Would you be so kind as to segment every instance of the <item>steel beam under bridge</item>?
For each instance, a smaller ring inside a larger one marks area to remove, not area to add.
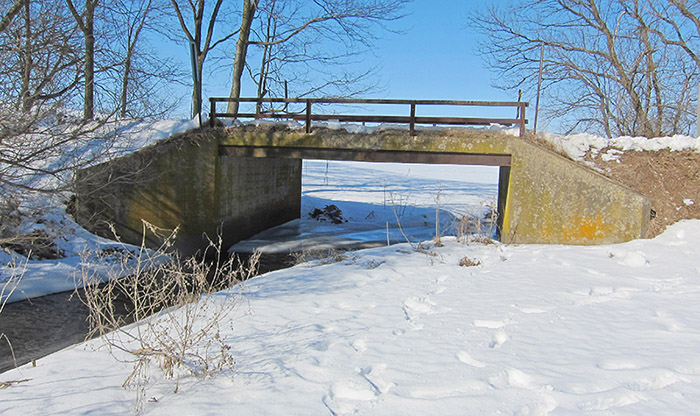
[[[450,152],[432,152],[389,150],[369,150],[322,148],[272,146],[247,146],[219,145],[219,155],[245,157],[337,160],[400,163],[437,164],[479,165],[490,166],[511,166],[511,155],[503,154],[462,153]]]

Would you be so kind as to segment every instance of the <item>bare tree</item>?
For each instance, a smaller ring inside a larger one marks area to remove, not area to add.
[[[83,67],[84,87],[83,116],[84,120],[90,120],[94,119],[94,109],[95,103],[94,99],[95,81],[95,35],[94,31],[95,23],[95,10],[99,3],[99,0],[85,0],[85,5],[80,14],[74,5],[72,0],[65,0],[77,23],[78,27],[83,34],[84,40],[84,58]]]
[[[668,40],[688,35],[688,26],[673,34],[674,25],[663,21],[657,7],[663,3],[667,6],[676,0],[653,1],[649,0],[523,0],[509,7],[490,7],[479,13],[472,24],[485,35],[479,49],[500,77],[497,82],[498,87],[533,89],[537,80],[540,46],[544,45],[544,59],[543,90],[547,93],[546,108],[550,119],[558,119],[567,131],[591,130],[608,135],[639,135],[649,137],[679,133],[688,133],[693,119],[694,89],[700,73],[683,48],[672,45]]]
[[[181,82],[182,73],[171,60],[164,57],[151,43],[152,39],[162,36],[159,32],[162,27],[170,23],[168,13],[171,6],[170,0],[114,0],[103,5],[104,11],[102,18],[102,43],[109,45],[101,50],[100,56],[104,62],[99,66],[98,72],[102,75],[97,86],[104,97],[111,99],[119,117],[158,117],[171,109],[174,104],[173,96],[164,92],[169,84]]]
[[[16,108],[27,115],[33,110],[41,112],[43,108],[56,102],[56,99],[70,94],[79,81],[78,69],[80,46],[76,41],[75,30],[70,16],[60,3],[36,0],[24,2],[15,20],[0,33],[0,71],[3,81],[0,85],[0,93],[6,106],[10,101],[16,103]],[[27,117],[12,113],[7,122],[11,122]]]
[[[258,88],[258,92],[261,97],[271,89],[283,85],[286,77],[297,79],[308,88],[298,90],[299,95],[310,95],[324,91],[327,86],[345,87],[363,77],[344,72],[339,75],[328,69],[335,64],[348,64],[348,58],[369,50],[379,33],[390,29],[389,24],[401,18],[405,0],[379,0],[359,1],[337,0],[316,0],[312,2],[293,0],[284,1],[274,0],[244,0],[244,12],[233,67],[231,98],[238,98],[240,94],[241,77],[247,65]],[[257,71],[251,70],[246,51],[249,45],[259,48],[261,64]],[[302,74],[313,75],[315,86],[309,86]],[[237,112],[237,103],[231,102],[227,112]],[[244,31],[244,26],[252,27],[258,30]],[[257,20],[257,26],[252,24]]]
[[[259,0],[244,0],[241,21],[241,26],[238,32],[239,36],[237,41],[234,59],[232,82],[230,97],[237,98],[240,96],[241,86],[241,79],[245,65],[248,46],[250,43],[250,32],[257,8]],[[233,113],[237,113],[238,109],[238,103],[229,102],[228,107],[228,112]]]
[[[223,0],[190,0],[186,2],[182,0],[171,0],[172,6],[181,28],[186,38],[195,48],[198,79],[193,82],[192,104],[192,115],[196,115],[201,109],[201,93],[204,64],[208,54],[215,48],[237,34],[239,31],[225,32],[217,36],[216,30],[221,11],[224,4]]]
[[[11,22],[14,17],[18,14],[21,9],[28,0],[16,0],[10,7],[0,20],[0,32],[4,31]]]

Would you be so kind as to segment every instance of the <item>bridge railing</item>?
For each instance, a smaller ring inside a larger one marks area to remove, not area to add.
[[[291,120],[304,121],[306,132],[310,134],[312,121],[366,122],[373,123],[404,123],[409,125],[410,135],[415,136],[415,128],[417,124],[434,125],[470,125],[474,126],[496,124],[511,126],[518,125],[521,137],[525,132],[527,121],[525,117],[526,102],[435,100],[364,99],[334,99],[312,98],[307,99],[267,98],[228,98],[210,97],[210,122],[213,127],[218,117],[233,118],[241,118]],[[512,107],[516,109],[516,117],[512,118],[456,117],[422,116],[416,116],[416,106],[461,106],[484,107]],[[311,108],[315,104],[371,104],[404,105],[409,106],[409,116],[388,115],[327,114],[314,113]],[[256,103],[256,109],[255,113],[247,112],[240,112],[230,113],[217,111],[216,105],[223,102]],[[299,112],[292,112],[284,110],[265,111],[261,110],[263,103],[272,103],[285,104],[285,110],[291,104],[304,104],[304,109]]]

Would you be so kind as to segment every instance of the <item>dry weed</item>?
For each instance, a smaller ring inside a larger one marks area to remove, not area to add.
[[[459,260],[459,265],[463,267],[470,267],[477,266],[481,265],[481,261],[477,258],[471,258],[467,256],[466,256]]]
[[[215,242],[211,241],[207,251],[200,256],[182,260],[167,251],[174,236],[170,236],[159,250],[147,250],[144,245],[135,250],[124,247],[110,251],[109,255],[86,253],[80,273],[85,289],[83,300],[89,309],[90,337],[98,335],[116,359],[132,363],[134,368],[122,385],[126,388],[134,388],[137,393],[136,407],[138,412],[143,406],[146,386],[150,379],[150,373],[155,363],[165,379],[177,379],[173,390],[177,391],[180,377],[191,376],[203,378],[221,370],[233,368],[235,360],[221,333],[221,326],[231,322],[230,315],[238,302],[241,288],[219,293],[214,293],[255,276],[259,253],[252,256],[246,266],[222,252],[220,238]],[[101,285],[91,261],[102,263],[100,268],[107,273],[109,280]]]
[[[23,265],[18,265],[15,260],[14,260],[5,266],[5,270],[9,270],[10,274],[8,278],[1,283],[0,292],[0,313],[1,315],[9,298],[17,289],[20,282],[25,273],[28,260],[26,259]],[[4,332],[0,332],[0,340],[4,340],[8,345],[15,368],[17,365],[15,354],[10,340]]]

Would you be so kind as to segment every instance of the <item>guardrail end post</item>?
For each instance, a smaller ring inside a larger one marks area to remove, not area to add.
[[[214,100],[210,97],[210,110],[209,119],[210,117],[209,123],[212,128],[215,126],[216,116],[216,101]]]
[[[410,126],[409,128],[410,132],[410,136],[414,136],[416,135],[415,128],[415,123],[416,115],[415,117],[416,111],[416,103],[412,102],[410,106]]]
[[[305,127],[306,134],[311,133],[311,100],[307,99],[306,102],[306,108]]]

